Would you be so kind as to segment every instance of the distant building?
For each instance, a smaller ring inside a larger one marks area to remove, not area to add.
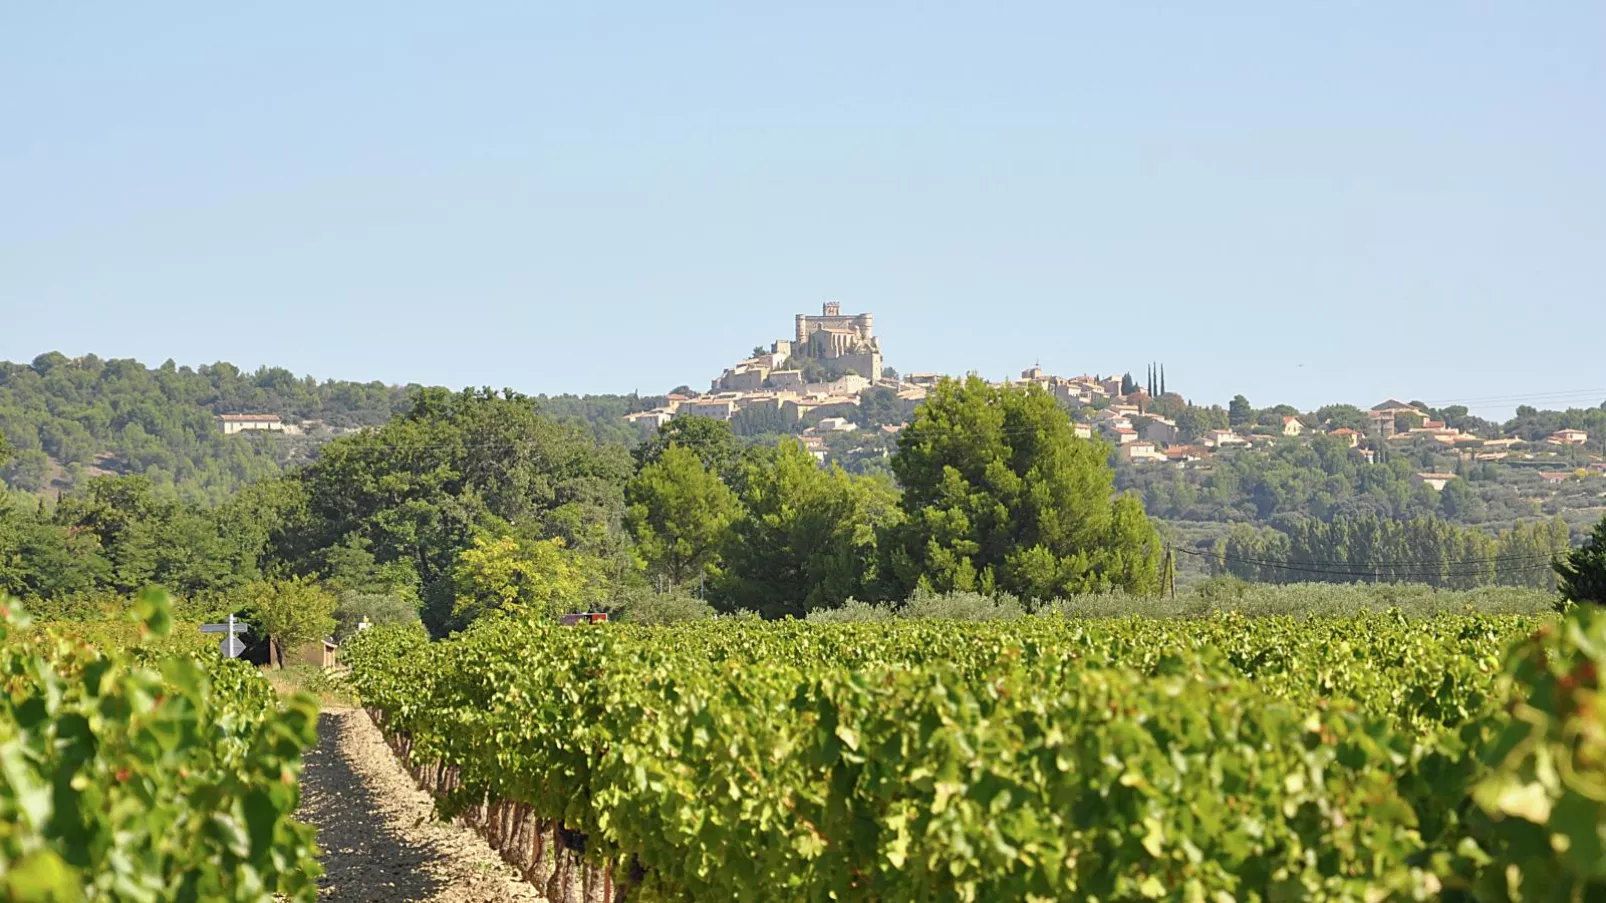
[[[1207,459],[1210,455],[1204,447],[1195,445],[1176,445],[1166,450],[1165,457],[1170,461],[1176,463],[1179,467],[1194,462]]]
[[[1147,439],[1161,444],[1168,445],[1176,441],[1179,433],[1176,423],[1171,419],[1155,415],[1148,415],[1150,422],[1144,429],[1144,434]]]
[[[1575,475],[1570,472],[1554,472],[1540,471],[1538,474],[1542,481],[1548,484],[1561,484],[1570,478]]]
[[[1442,491],[1449,481],[1456,479],[1456,475],[1447,473],[1419,473],[1415,475],[1425,484],[1437,491]]]
[[[1339,428],[1330,432],[1329,435],[1336,439],[1347,443],[1350,448],[1356,448],[1359,444],[1362,434],[1355,430],[1348,428]]]
[[[1426,420],[1426,415],[1415,407],[1395,399],[1389,399],[1373,407],[1368,413],[1372,426],[1372,433],[1382,438],[1392,437],[1396,430],[1396,419],[1404,413]]]
[[[822,313],[818,316],[798,314],[795,319],[796,331],[791,350],[794,362],[800,357],[816,359],[838,375],[849,369],[871,380],[881,377],[882,359],[878,340],[873,333],[873,315],[868,313],[842,315],[840,303],[832,301],[822,304]]]
[[[858,430],[857,424],[842,417],[828,417],[820,420],[815,428],[822,432],[848,432]]]
[[[230,435],[250,431],[286,432],[286,426],[278,415],[270,414],[222,414],[220,418],[223,434]]]
[[[661,428],[674,418],[674,413],[666,409],[656,409],[649,411],[635,413],[624,416],[627,423],[642,424],[656,428]]]
[[[1282,435],[1290,437],[1296,437],[1300,435],[1304,432],[1304,425],[1296,416],[1283,416]]]
[[[1147,440],[1139,440],[1129,442],[1120,446],[1119,453],[1122,458],[1134,464],[1154,462],[1163,462],[1167,460],[1167,455],[1158,449],[1155,443]]]
[[[775,370],[769,373],[769,383],[771,387],[778,390],[787,389],[801,391],[806,383],[801,370]]]
[[[1203,444],[1208,448],[1224,448],[1230,446],[1242,446],[1250,444],[1247,440],[1230,429],[1211,429],[1203,439]]]
[[[1563,445],[1586,445],[1589,437],[1586,431],[1574,429],[1565,429],[1553,433],[1546,441],[1552,444]]]
[[[733,417],[737,409],[736,403],[733,399],[725,398],[701,398],[682,402],[677,406],[674,414],[677,418],[683,416],[698,416],[709,417],[717,420],[728,421]]]

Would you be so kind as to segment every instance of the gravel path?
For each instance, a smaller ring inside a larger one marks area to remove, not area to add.
[[[302,778],[303,800],[299,818],[316,826],[326,875],[320,880],[319,901],[432,901],[436,903],[500,903],[544,900],[471,829],[435,819],[431,797],[415,785],[364,711],[356,709],[333,709],[319,716],[319,745],[307,754]]]

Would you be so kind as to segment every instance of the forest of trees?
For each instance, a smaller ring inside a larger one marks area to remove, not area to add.
[[[948,380],[915,409],[888,390],[872,389],[853,418],[862,428],[830,435],[831,466],[822,468],[790,435],[798,425],[752,417],[729,423],[685,417],[648,436],[623,419],[663,400],[636,396],[541,396],[311,380],[269,368],[248,375],[225,363],[189,369],[49,354],[28,365],[0,364],[0,472],[11,491],[0,499],[0,591],[36,601],[44,612],[92,614],[152,582],[173,589],[196,617],[244,609],[282,595],[326,598],[341,631],[361,619],[419,618],[439,633],[494,609],[627,608],[648,619],[718,609],[781,616],[930,592],[1006,592],[1028,601],[1115,588],[1147,593],[1160,587],[1162,546],[1153,518],[1216,524],[1214,537],[1180,546],[1215,571],[1260,581],[1413,580],[1451,587],[1489,584],[1552,586],[1543,560],[1566,546],[1567,527],[1520,492],[1534,476],[1515,468],[1463,464],[1434,443],[1393,448],[1382,463],[1371,464],[1326,436],[1223,454],[1203,469],[1111,467],[1108,447],[1073,439],[1067,414],[1041,391]],[[292,423],[321,420],[329,429],[302,437],[221,435],[217,413],[275,413]],[[1155,404],[1199,425],[1281,418],[1238,398],[1227,408],[1195,408],[1165,394]],[[1543,435],[1594,415],[1521,410],[1507,429]],[[1428,469],[1461,476],[1436,493],[1413,476]],[[1346,405],[1316,413],[1336,421],[1365,415]],[[908,422],[900,435],[877,427]]]
[[[1277,583],[1317,582],[1340,583],[1369,582],[1422,583],[1441,588],[1462,589],[1488,585],[1524,586],[1551,589],[1557,584],[1551,562],[1570,548],[1568,526],[1559,519],[1528,522],[1497,534],[1460,527],[1438,518],[1393,519],[1370,515],[1340,515],[1327,522],[1307,518],[1276,529],[1237,525],[1206,554],[1214,571],[1254,582]]]
[[[14,452],[0,468],[0,478],[13,489],[34,492],[51,488],[71,489],[102,473],[143,475],[158,487],[172,487],[185,499],[218,503],[248,483],[278,474],[288,464],[307,460],[318,437],[223,436],[215,416],[224,413],[275,413],[291,424],[320,419],[334,430],[381,424],[406,406],[413,388],[301,378],[281,368],[263,368],[247,374],[226,363],[181,368],[170,361],[153,369],[131,360],[103,360],[92,355],[72,360],[54,352],[38,356],[28,365],[0,361],[0,432]]]
[[[215,506],[183,498],[142,475],[99,476],[65,493],[55,506],[14,496],[0,510],[0,591],[36,601],[45,613],[91,615],[145,584],[162,584],[185,598],[186,612],[198,617],[269,604],[264,585],[328,591],[337,623],[417,617],[439,634],[492,611],[684,606],[798,616],[847,602],[902,598],[917,589],[1009,591],[1029,600],[1092,589],[1152,590],[1157,586],[1158,536],[1134,498],[1112,500],[1112,475],[1100,449],[1074,439],[1067,416],[1041,391],[992,387],[975,380],[946,384],[917,413],[892,463],[902,490],[885,476],[858,476],[818,465],[797,441],[745,445],[724,422],[683,418],[631,449],[538,412],[550,403],[508,393],[415,390],[410,408],[383,425],[329,440],[311,463],[258,480]]]

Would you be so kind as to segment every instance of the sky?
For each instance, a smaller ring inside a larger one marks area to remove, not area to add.
[[[1169,385],[1199,403],[1371,404],[1391,396],[1503,415],[1521,402],[1556,408],[1606,401],[1606,277],[1606,3],[1581,2],[1137,3],[351,3],[202,4],[6,3],[0,20],[0,359],[27,361],[47,350],[189,364],[275,365],[319,377],[517,389],[526,393],[665,391],[682,382],[700,388],[757,344],[791,336],[794,315],[836,299],[846,312],[873,311],[887,363],[902,370],[1010,376],[1034,364],[1064,375],[1134,372],[1163,361]]]

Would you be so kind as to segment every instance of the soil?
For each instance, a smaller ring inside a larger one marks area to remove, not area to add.
[[[475,833],[463,825],[442,822],[435,816],[431,796],[421,790],[402,767],[367,714],[359,709],[331,708],[320,715],[318,747],[306,753],[299,818],[316,826],[325,874],[320,881],[319,901],[382,901],[448,903],[502,903],[545,900]]]

